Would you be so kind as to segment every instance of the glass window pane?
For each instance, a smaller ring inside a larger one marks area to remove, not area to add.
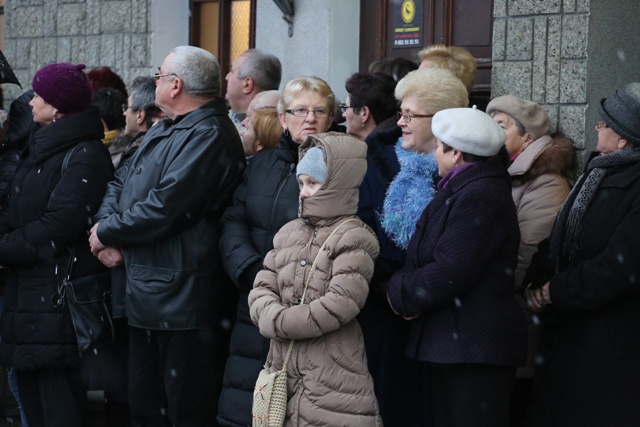
[[[230,47],[231,59],[233,59],[249,48],[250,20],[251,4],[251,0],[234,0],[231,5],[231,45]]]
[[[220,10],[218,2],[207,2],[200,4],[200,17],[199,15],[200,35],[199,46],[204,49],[212,53],[218,58],[219,28],[218,30],[219,14]]]

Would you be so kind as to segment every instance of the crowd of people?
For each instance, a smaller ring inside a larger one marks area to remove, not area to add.
[[[170,51],[155,75],[136,77],[128,86],[107,66],[86,73],[82,64],[49,64],[36,72],[30,90],[11,104],[0,151],[0,269],[3,287],[0,356],[25,426],[85,426],[87,389],[104,389],[108,426],[257,426],[252,409],[259,372],[286,370],[288,395],[285,426],[302,426],[505,427],[633,425],[640,424],[638,358],[640,250],[636,221],[640,206],[640,82],[622,86],[598,104],[597,147],[580,174],[576,148],[538,103],[509,94],[487,102],[473,98],[476,61],[463,47],[433,45],[421,51],[418,63],[405,59],[383,59],[345,79],[346,99],[339,101],[327,82],[316,76],[297,76],[281,86],[282,64],[274,55],[251,48],[235,58],[226,77],[211,52],[184,45]],[[53,303],[72,253],[75,277],[111,271],[111,311],[116,334],[112,343],[80,353],[68,310]]]

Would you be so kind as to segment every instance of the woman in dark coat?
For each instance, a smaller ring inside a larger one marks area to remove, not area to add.
[[[281,94],[277,109],[284,131],[278,147],[261,150],[250,159],[244,174],[244,180],[235,191],[232,205],[226,211],[222,220],[223,229],[220,244],[224,268],[240,290],[236,321],[231,336],[230,354],[225,368],[224,383],[219,403],[218,422],[221,426],[243,427],[251,424],[251,411],[255,382],[265,362],[269,349],[269,340],[263,337],[249,317],[248,294],[253,287],[255,276],[262,270],[264,257],[273,247],[273,238],[282,225],[298,217],[299,189],[295,171],[298,160],[298,147],[308,135],[326,131],[333,122],[335,99],[333,92],[326,82],[316,77],[299,77],[288,82]]]
[[[543,310],[543,348],[527,420],[528,426],[640,426],[640,363],[640,289],[637,284],[640,273],[640,102],[640,83],[630,83],[599,103],[598,110],[601,119],[596,126],[600,154],[591,160],[559,213],[549,240],[534,257],[526,278],[528,303],[537,311]]]
[[[52,301],[66,269],[70,248],[75,247],[76,260],[72,278],[104,270],[103,266],[90,253],[87,238],[92,216],[98,208],[113,171],[108,152],[101,142],[103,131],[97,110],[91,108],[91,88],[83,65],[51,64],[38,71],[33,80],[34,96],[30,103],[34,120],[39,126],[22,155],[11,188],[7,218],[0,225],[0,264],[8,270],[5,306],[2,321],[0,352],[1,364],[16,369],[21,398],[29,424],[35,426],[84,426],[86,391],[80,376],[80,357],[74,332],[67,310],[53,307]]]
[[[433,118],[432,129],[437,139],[436,159],[441,179],[433,199],[421,216],[408,246],[405,266],[391,278],[388,287],[388,299],[393,310],[413,324],[407,348],[407,356],[429,364],[431,368],[435,426],[509,426],[509,397],[517,366],[524,363],[526,355],[526,327],[524,313],[513,295],[514,277],[519,241],[518,223],[507,172],[497,154],[505,140],[504,132],[490,117],[474,108],[456,108],[439,111]]]

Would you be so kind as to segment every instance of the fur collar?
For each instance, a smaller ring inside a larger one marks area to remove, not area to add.
[[[575,179],[576,152],[572,144],[571,140],[561,135],[550,136],[546,135],[535,141],[515,159],[509,168],[509,172],[512,177],[514,187],[535,179],[540,176],[547,174],[561,175],[572,181]]]
[[[438,166],[433,154],[420,154],[407,151],[401,147],[403,138],[399,138],[395,148],[400,165],[400,171],[393,180],[388,188],[383,207],[383,211],[381,219],[382,226],[388,236],[402,249],[406,249],[420,217],[423,211],[432,199],[435,192],[436,181],[435,179],[438,175]]]

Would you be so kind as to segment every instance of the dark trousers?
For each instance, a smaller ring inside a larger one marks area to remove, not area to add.
[[[24,411],[30,427],[85,427],[85,420],[87,393],[81,375],[79,366],[68,368],[48,368],[26,371],[17,371],[19,391]]]
[[[510,396],[515,376],[516,368],[512,367],[476,364],[436,364],[432,365],[432,377],[435,427],[509,427],[510,409]]]
[[[428,363],[408,358],[404,353],[410,330],[411,323],[392,313],[385,298],[382,304],[367,302],[358,317],[363,333],[369,370],[373,379],[381,417],[385,427],[433,427],[433,408],[431,396],[431,388],[430,367]]]
[[[189,427],[203,426],[210,427],[214,425],[217,405],[219,387],[215,380],[216,337],[213,330],[161,331],[130,327],[129,388],[129,396],[131,416],[135,426],[144,427],[160,427],[164,426]]]

